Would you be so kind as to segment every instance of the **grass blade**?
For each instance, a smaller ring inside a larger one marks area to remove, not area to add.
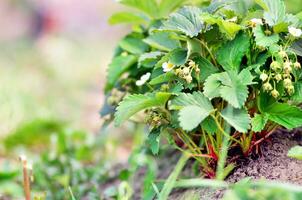
[[[167,180],[166,180],[162,190],[161,191],[158,199],[160,200],[164,200],[168,199],[168,197],[174,187],[174,186],[179,175],[186,163],[189,158],[189,155],[184,152],[180,158],[172,173],[169,176]]]

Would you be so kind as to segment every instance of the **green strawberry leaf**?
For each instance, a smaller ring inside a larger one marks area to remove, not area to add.
[[[273,34],[269,36],[265,35],[265,34],[261,26],[259,25],[258,25],[253,29],[253,33],[255,37],[255,41],[257,45],[257,46],[264,47],[269,47],[274,44],[277,44],[279,40],[279,35],[277,34]]]
[[[145,52],[149,49],[149,46],[142,41],[142,39],[131,35],[128,36],[127,36],[122,40],[120,41],[119,46],[123,49],[133,54],[141,54]]]
[[[209,116],[209,115],[214,109],[211,103],[208,98],[207,98],[200,92],[195,92],[192,94],[188,94],[182,93],[177,97],[172,100],[170,107],[170,109],[173,109],[180,110],[178,119],[180,123],[180,126],[185,130],[190,131],[197,127],[203,120]]]
[[[229,103],[234,107],[237,108],[241,108],[244,104],[248,96],[248,87],[246,86],[253,84],[252,80],[254,78],[249,71],[245,69],[238,74],[236,72],[232,71],[225,72],[213,74],[206,79],[204,86],[204,95],[211,99],[216,97],[220,97],[227,101]]]
[[[286,103],[282,103],[276,102],[276,100],[272,97],[265,93],[260,93],[259,98],[258,96],[257,102],[258,108],[262,114],[266,114],[269,120],[270,120],[288,129],[291,129],[296,128],[302,126],[302,110],[299,108],[295,106]]]
[[[166,30],[177,31],[182,33],[192,38],[193,37],[197,36],[203,29],[204,28],[204,24],[200,17],[201,10],[199,8],[195,7],[184,7],[176,12],[171,14],[168,19],[168,20],[163,22],[163,26],[161,28],[162,30]]]
[[[180,126],[185,130],[190,131],[197,127],[205,118],[209,116],[209,115],[212,110],[207,110],[200,106],[190,105],[191,106],[186,106],[182,109],[180,110],[179,114],[179,118]]]
[[[221,113],[221,115],[226,121],[229,124],[233,127],[238,131],[242,133],[246,133],[248,130],[250,126],[250,117],[248,113],[245,109],[238,109],[234,108],[231,106],[227,106]]]
[[[160,57],[164,54],[163,53],[158,51],[153,51],[155,52],[150,52],[142,54],[139,58],[138,63],[138,67],[142,67],[141,66],[148,68],[153,68],[155,64],[159,61]]]
[[[155,94],[153,93],[139,94],[129,95],[124,98],[122,102],[120,102],[116,110],[117,110],[115,114],[115,126],[119,126],[125,121],[138,112],[145,109],[158,106],[164,106],[170,97],[172,95],[169,93],[165,93],[159,92]]]
[[[175,49],[169,53],[169,60],[172,64],[177,65],[182,65],[186,63],[187,62],[188,52],[187,50],[182,48],[177,48],[179,49]]]
[[[229,39],[233,39],[236,35],[242,28],[241,26],[233,22],[230,22],[225,20],[221,17],[216,16],[206,13],[202,15],[202,20],[208,24],[212,25],[217,24],[219,28],[220,32],[224,33]]]
[[[169,72],[162,74],[152,79],[149,83],[151,85],[155,85],[171,81],[176,79],[178,77],[172,72]]]
[[[201,125],[202,129],[208,133],[213,134],[215,134],[216,133],[218,129],[217,125],[215,121],[212,117],[208,116],[210,117],[208,117],[204,120],[202,121]]]
[[[178,40],[172,39],[172,34],[167,32],[155,32],[155,33],[144,39],[143,41],[148,44],[152,47],[161,50],[166,51],[170,51],[177,48],[180,48],[181,46],[180,42]]]
[[[264,15],[263,15],[266,22],[267,23],[271,26],[272,26],[276,25],[285,21],[286,17],[286,13],[285,4],[283,0],[255,0],[256,4],[257,3],[265,10]]]
[[[216,67],[207,59],[203,57],[198,55],[199,56],[196,56],[192,57],[192,59],[198,66],[200,70],[200,80],[203,82],[211,75],[218,72],[219,71],[217,67]]]
[[[129,56],[119,56],[114,58],[109,66],[107,78],[106,89],[106,91],[108,91],[113,88],[116,83],[116,82],[122,74],[128,70],[131,66],[137,62],[137,57],[132,55],[127,55]]]
[[[302,146],[295,146],[291,148],[288,152],[287,156],[293,158],[300,160],[302,160]]]
[[[159,5],[159,12],[160,10],[159,14],[161,17],[165,17],[169,15],[171,12],[175,10],[179,7],[185,3],[186,3],[187,0],[161,0],[160,4]]]
[[[146,142],[150,149],[153,154],[153,155],[157,155],[159,153],[160,145],[160,130],[156,129],[154,130],[152,130],[149,134],[147,139]]]
[[[267,115],[263,114],[257,114],[253,117],[255,118],[252,118],[251,122],[252,126],[252,130],[255,132],[259,132],[263,130],[268,120],[268,119]]]
[[[231,41],[228,42],[219,49],[217,53],[217,60],[220,65],[227,71],[230,70],[239,71],[240,65],[243,57],[249,49],[250,48],[250,44],[249,37],[242,33],[238,35],[237,35],[235,39]]]
[[[145,23],[146,21],[142,16],[129,12],[120,12],[116,13],[109,18],[109,20],[108,20],[111,25],[122,24],[122,23],[129,24],[138,24]]]
[[[153,18],[155,19],[159,17],[158,12],[159,14],[159,9],[156,0],[118,0],[120,3],[134,8],[137,9],[146,14],[151,18]]]

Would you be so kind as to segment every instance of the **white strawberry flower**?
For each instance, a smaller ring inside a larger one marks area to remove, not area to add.
[[[302,30],[291,26],[287,28],[289,29],[288,30],[291,35],[295,37],[301,37],[302,33]]]
[[[167,62],[166,62],[162,64],[162,67],[164,72],[168,72],[172,70],[172,69],[176,66],[171,63]]]
[[[256,18],[254,18],[250,20],[252,24],[257,25],[263,25],[263,23],[262,19]]]
[[[136,85],[138,86],[142,86],[143,85],[150,79],[151,75],[151,73],[149,72],[147,73],[143,75],[142,75],[140,79],[136,81]]]
[[[226,21],[236,23],[238,21],[238,17],[236,16],[234,17],[229,19]]]

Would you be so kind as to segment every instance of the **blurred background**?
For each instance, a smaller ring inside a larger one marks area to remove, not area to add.
[[[92,199],[92,195],[98,195],[99,187],[108,195],[112,195],[114,190],[107,185],[99,186],[107,180],[115,176],[113,167],[117,163],[126,162],[130,151],[134,148],[132,144],[139,144],[142,140],[140,134],[133,133],[134,127],[129,126],[122,132],[112,128],[100,134],[102,121],[99,116],[99,111],[104,101],[103,88],[106,77],[106,68],[110,61],[114,49],[120,38],[129,31],[131,27],[108,25],[107,20],[115,12],[124,8],[112,0],[0,0],[0,136],[0,199],[22,199],[23,194],[21,180],[22,180],[21,165],[18,161],[18,156],[25,154],[34,165],[34,171],[35,177],[33,191],[43,196],[45,192],[48,199],[69,199],[70,191],[81,197]],[[302,10],[302,0],[286,0],[289,12],[296,13]]]

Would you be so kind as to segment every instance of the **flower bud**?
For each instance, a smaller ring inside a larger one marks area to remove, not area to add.
[[[124,51],[125,52],[122,52],[121,56],[125,57],[128,56],[128,52]]]
[[[263,84],[263,88],[265,91],[269,91],[273,89],[272,85],[268,82],[267,82]]]
[[[295,86],[291,85],[286,88],[289,95],[292,95],[294,92],[294,87]]]
[[[278,98],[279,94],[279,92],[275,89],[271,91],[271,95],[275,98]]]
[[[183,70],[182,70],[184,75],[189,75],[190,73],[190,69],[188,67],[184,67]]]
[[[192,59],[190,62],[189,60],[189,65],[190,67],[194,67],[196,64]]]
[[[268,79],[268,75],[263,72],[260,76],[260,78],[263,82],[267,80]]]
[[[292,63],[287,61],[286,61],[283,66],[285,73],[288,73],[292,72],[292,66],[291,68]]]
[[[276,61],[274,61],[270,64],[270,68],[275,71],[276,71],[281,68],[280,63]]]
[[[178,67],[175,71],[175,74],[178,75],[183,71],[179,68]]]
[[[277,82],[281,81],[282,79],[282,75],[280,74],[276,74],[274,77]]]
[[[191,83],[192,81],[193,80],[191,75],[187,75],[189,76],[185,76],[185,79],[187,83]]]
[[[265,35],[269,36],[273,33],[271,31],[267,29],[267,30],[264,31]]]
[[[287,78],[286,79],[285,78],[283,82],[285,87],[291,86],[292,84],[292,83],[291,79]]]
[[[163,84],[162,86],[161,84],[161,89],[162,91],[166,91],[169,90],[169,85],[167,84]]]
[[[294,68],[297,69],[301,69],[301,65],[297,60],[294,64]]]
[[[282,50],[277,53],[283,58],[287,57],[287,53],[283,50]]]

